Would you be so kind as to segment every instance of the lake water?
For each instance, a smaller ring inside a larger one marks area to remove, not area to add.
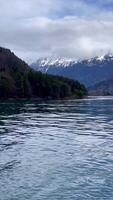
[[[82,100],[58,101],[39,102],[41,101],[0,102],[0,106],[0,200],[87,200],[113,200],[113,97],[95,98],[97,97]]]

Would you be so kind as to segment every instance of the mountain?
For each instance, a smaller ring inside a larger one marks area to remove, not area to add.
[[[111,95],[113,95],[113,77],[112,79],[106,80],[94,85],[94,86],[88,88],[88,91],[89,95],[101,96],[105,96],[106,94],[106,96]]]
[[[0,47],[0,71],[1,71],[17,69],[18,67],[19,71],[20,71],[24,73],[25,72],[29,70],[29,68],[27,64],[16,56],[15,54],[8,49]]]
[[[61,77],[44,74],[40,73],[42,72],[37,72],[29,67],[25,62],[20,59],[12,52],[8,49],[7,49],[0,47],[0,99],[6,98],[52,98],[56,99],[69,98],[82,98],[87,92],[84,86],[77,81],[71,80]]]
[[[63,59],[59,58],[55,59],[49,58],[42,58],[37,60],[37,62],[32,64],[31,67],[38,71],[49,74],[58,75],[70,78],[74,80],[78,80],[79,81],[87,87],[94,85],[104,80],[111,79],[113,76],[113,55],[107,54],[99,57],[95,57],[90,59],[81,60]]]
[[[77,63],[77,61],[70,59],[56,58],[57,59],[53,58],[42,58],[38,59],[36,63],[34,63],[31,65],[34,69],[45,73],[52,69],[53,67],[57,69],[58,68],[65,68],[73,65]]]

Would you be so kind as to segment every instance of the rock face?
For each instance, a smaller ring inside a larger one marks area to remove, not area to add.
[[[7,49],[0,47],[0,99],[7,98],[52,98],[57,99],[73,97],[76,98],[82,98],[86,93],[87,92],[84,86],[78,82],[73,80],[70,80],[65,78],[49,75],[43,74],[32,69],[23,61],[20,59],[13,53],[8,49]]]
[[[111,79],[112,79],[113,75],[113,55],[108,54],[99,57],[95,57],[91,59],[81,60],[82,61],[78,60],[64,59],[57,58],[59,59],[46,58],[37,60],[37,62],[32,64],[31,67],[38,71],[42,71],[40,72],[56,75],[58,75],[70,78],[74,80],[77,80],[84,84],[85,84],[86,87],[92,86],[104,80]]]

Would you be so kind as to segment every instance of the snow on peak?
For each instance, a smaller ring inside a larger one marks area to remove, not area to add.
[[[106,59],[110,60],[109,59],[112,60],[113,60],[113,54],[103,54],[105,55],[98,56],[97,59],[99,61],[108,60]]]
[[[66,58],[67,59],[63,58],[39,58],[41,59],[37,59],[39,60],[37,61],[39,65],[43,66],[41,67],[48,66],[54,66],[54,65],[66,67],[70,65],[71,64],[77,63],[77,60],[68,59]]]
[[[90,67],[92,67],[98,64],[98,66],[102,66],[103,62],[108,62],[112,60],[113,60],[113,54],[109,54],[109,53],[107,54],[98,56],[88,59],[80,59],[76,60],[78,59],[65,58],[55,57],[51,57],[39,58],[36,63],[33,63],[32,66],[37,69],[37,66],[40,71],[42,71],[47,72],[50,67],[60,67],[65,68],[70,67],[77,64],[78,63],[82,65],[84,65],[84,64]]]
[[[106,54],[98,56],[97,56],[93,58],[91,58],[87,60],[86,60],[89,64],[94,63],[96,62],[94,61],[97,61],[101,63],[102,62],[108,60],[113,60],[113,54]]]
[[[98,57],[95,59],[101,61],[105,59],[105,55],[103,55]]]

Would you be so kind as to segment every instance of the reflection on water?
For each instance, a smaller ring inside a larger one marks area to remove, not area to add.
[[[57,101],[18,101],[0,102],[0,200],[79,200],[105,200],[113,200],[113,98],[103,98],[91,98],[83,100]]]

